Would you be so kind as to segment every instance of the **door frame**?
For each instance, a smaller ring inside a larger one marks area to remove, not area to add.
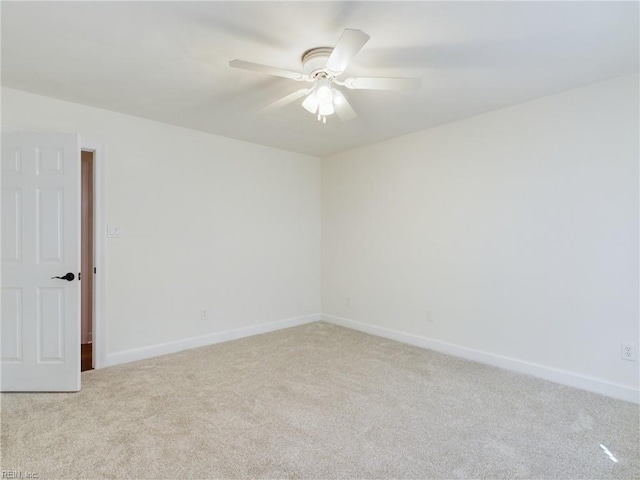
[[[103,145],[99,142],[87,141],[80,135],[81,150],[93,152],[94,196],[94,230],[93,234],[94,244],[94,265],[96,269],[93,288],[93,311],[92,344],[93,368],[97,369],[105,367],[105,335],[106,331],[105,327],[106,269],[106,244],[105,240],[107,228],[106,221],[106,203],[105,158]]]

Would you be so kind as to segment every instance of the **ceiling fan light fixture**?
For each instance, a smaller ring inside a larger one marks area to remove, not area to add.
[[[327,78],[319,78],[316,83],[316,85],[303,101],[302,106],[309,112],[313,114],[317,114],[319,121],[326,123],[326,116],[331,115],[335,113],[334,103],[336,90],[331,87],[330,82]]]
[[[314,91],[308,95],[302,103],[302,106],[309,112],[313,114],[314,114],[318,111],[319,103],[316,96],[316,92]]]
[[[327,103],[323,103],[319,104],[319,114],[322,116],[326,116],[331,115],[335,112],[332,101]]]
[[[332,103],[333,95],[331,89],[328,85],[322,85],[318,88],[317,93],[317,98],[319,103]]]
[[[318,104],[318,112],[321,117],[325,117],[334,113],[333,99],[334,100],[333,90],[331,87],[329,79],[325,77],[322,77],[317,80],[317,88],[314,93]],[[323,123],[327,120],[323,118]]]

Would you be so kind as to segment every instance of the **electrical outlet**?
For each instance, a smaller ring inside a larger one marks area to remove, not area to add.
[[[623,360],[632,361],[636,362],[636,346],[635,344],[627,343],[622,343],[621,346],[621,357]]]
[[[433,312],[427,311],[425,315],[425,319],[427,323],[434,323],[434,321],[432,313]]]
[[[201,320],[207,320],[208,318],[208,313],[206,309],[202,309],[204,310],[201,310],[200,315]]]
[[[346,301],[346,305],[349,307],[353,306],[352,305],[352,301],[351,297],[347,297]]]

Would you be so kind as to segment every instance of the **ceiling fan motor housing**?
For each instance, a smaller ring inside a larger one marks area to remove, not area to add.
[[[306,51],[301,57],[304,72],[308,77],[314,79],[319,76],[332,77],[332,76],[326,69],[327,62],[333,50],[331,47],[318,47]]]

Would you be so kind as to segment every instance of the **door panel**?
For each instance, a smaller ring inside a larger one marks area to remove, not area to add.
[[[80,389],[80,305],[78,273],[80,265],[80,148],[78,135],[3,134],[2,163],[2,319],[0,325],[1,349],[1,387],[3,391],[76,391]],[[69,271],[75,275],[74,281],[51,278],[64,275]]]
[[[0,325],[1,339],[1,360],[4,362],[20,362],[22,359],[22,331],[23,327],[22,322],[22,291],[18,288],[2,288],[2,296],[1,300],[2,304],[2,317]]]
[[[21,236],[22,232],[21,223],[22,214],[21,207],[21,190],[13,188],[8,188],[2,190],[2,262],[20,264],[22,259],[21,251],[22,241]]]
[[[63,254],[64,230],[63,220],[64,216],[64,189],[38,189],[36,192],[37,200],[36,221],[37,229],[36,233],[37,259],[37,263],[49,263],[64,264]]]
[[[10,148],[3,145],[2,152],[2,174],[21,174],[21,150],[17,148]]]
[[[59,148],[38,148],[36,151],[36,175],[62,175],[64,172],[64,150]]]
[[[39,362],[56,363],[64,361],[64,289],[60,287],[47,287],[45,288],[39,288],[37,292],[38,303],[37,310],[37,327],[38,347],[37,357]]]

